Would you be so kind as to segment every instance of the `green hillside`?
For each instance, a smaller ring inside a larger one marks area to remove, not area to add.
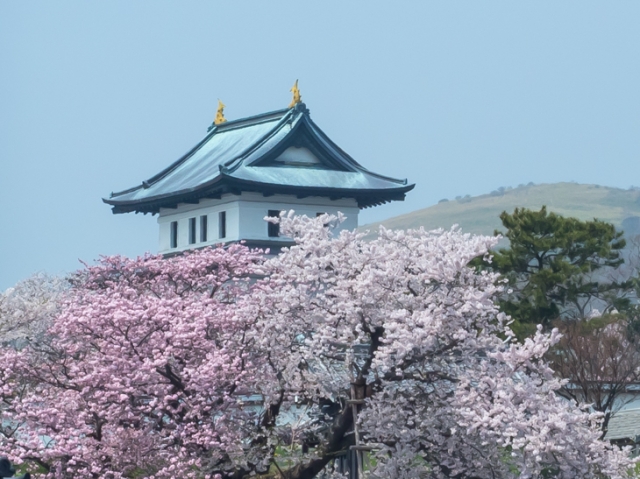
[[[492,235],[495,229],[501,229],[499,214],[503,211],[511,212],[517,207],[537,209],[546,204],[548,210],[566,216],[575,217],[582,220],[590,220],[594,218],[609,222],[631,234],[640,234],[640,189],[632,189],[626,190],[595,185],[587,185],[571,183],[557,183],[523,186],[497,190],[489,194],[443,201],[435,205],[403,215],[391,218],[382,222],[363,226],[363,229],[376,230],[380,223],[389,228],[402,229],[423,227],[427,229],[448,228],[457,223],[464,232]]]

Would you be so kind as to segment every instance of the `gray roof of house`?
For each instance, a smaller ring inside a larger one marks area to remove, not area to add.
[[[637,436],[640,436],[640,409],[624,409],[618,411],[612,415],[608,425],[608,429],[605,438],[609,440],[633,439]]]
[[[301,103],[291,108],[215,125],[204,139],[186,154],[161,172],[137,186],[115,193],[102,201],[113,206],[113,213],[123,213],[132,211],[157,213],[160,207],[173,207],[182,202],[197,202],[202,198],[215,198],[227,192],[256,191],[266,194],[295,194],[299,196],[327,196],[334,199],[348,197],[356,199],[360,207],[372,206],[394,200],[403,200],[406,193],[414,187],[405,180],[394,179],[371,172],[360,165],[328,138],[311,120],[306,106]],[[290,146],[308,148],[321,162],[315,165],[286,165],[273,160]]]

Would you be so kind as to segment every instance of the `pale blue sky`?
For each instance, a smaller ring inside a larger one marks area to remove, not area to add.
[[[60,274],[104,254],[137,255],[157,247],[156,217],[137,215],[113,215],[101,197],[140,183],[179,157],[203,137],[214,115],[218,97],[227,104],[226,117],[232,119],[285,107],[290,100],[289,90],[296,77],[314,121],[340,146],[371,170],[417,183],[405,202],[362,211],[361,224],[432,205],[442,198],[485,193],[499,187],[532,182],[573,181],[623,187],[640,184],[640,3],[627,1],[495,2],[256,1],[252,2],[86,1],[7,1],[0,2],[0,291],[38,270]]]

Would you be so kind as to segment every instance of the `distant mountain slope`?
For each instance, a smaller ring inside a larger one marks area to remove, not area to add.
[[[511,212],[517,207],[539,209],[545,204],[548,210],[569,217],[575,217],[582,220],[590,220],[594,218],[613,223],[616,227],[630,234],[640,234],[640,189],[626,190],[601,186],[570,183],[557,183],[523,186],[510,189],[501,189],[485,195],[443,201],[433,206],[389,219],[379,223],[364,225],[363,229],[377,230],[379,224],[389,228],[402,229],[423,227],[427,229],[448,228],[457,223],[464,232],[492,235],[495,229],[501,229],[499,214],[503,211]]]

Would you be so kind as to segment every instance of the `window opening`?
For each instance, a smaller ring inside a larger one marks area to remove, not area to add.
[[[202,242],[206,242],[207,240],[207,227],[208,229],[207,220],[208,219],[207,215],[203,215],[201,216],[200,217],[200,241]]]
[[[221,238],[225,238],[226,236],[226,211],[221,211],[223,212],[219,212],[218,223],[218,237]]]
[[[194,216],[193,218],[189,218],[189,244],[195,244],[196,240],[196,219]]]
[[[177,247],[178,239],[178,222],[176,221],[172,221],[170,227],[170,246],[171,248],[175,248]]]
[[[268,237],[278,237],[279,233],[280,225],[269,222],[268,225]],[[276,217],[276,218],[280,216],[280,210],[268,210],[268,217]]]

